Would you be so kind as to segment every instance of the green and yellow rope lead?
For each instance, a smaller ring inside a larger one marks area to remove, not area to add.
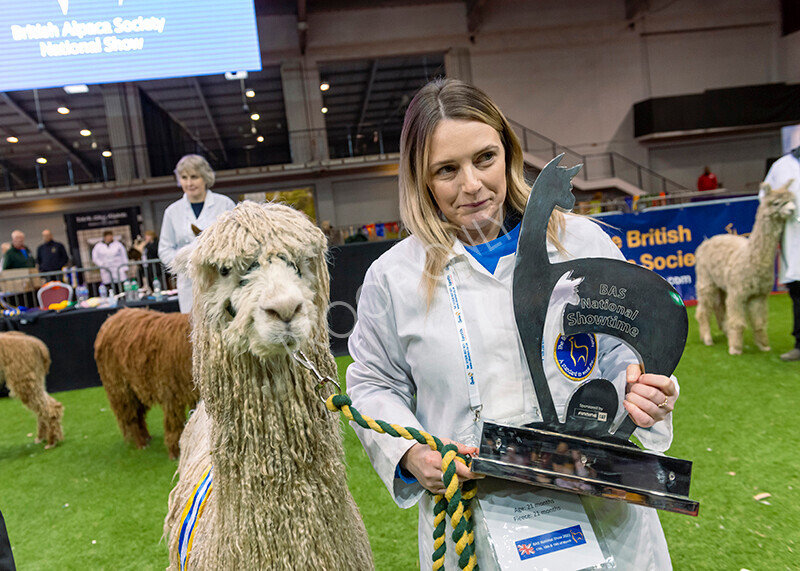
[[[335,394],[327,398],[326,407],[332,412],[342,412],[348,420],[356,423],[361,427],[371,429],[376,432],[419,442],[442,454],[442,467],[446,488],[445,495],[435,495],[434,516],[434,548],[432,570],[437,571],[444,567],[446,544],[445,539],[446,515],[450,516],[453,539],[459,559],[459,567],[466,571],[478,571],[474,542],[474,535],[470,505],[477,491],[475,481],[467,481],[460,488],[456,471],[455,461],[469,466],[470,459],[457,453],[457,447],[453,444],[444,445],[440,439],[428,433],[414,428],[391,424],[362,415],[351,406],[352,402],[348,396],[343,394]]]

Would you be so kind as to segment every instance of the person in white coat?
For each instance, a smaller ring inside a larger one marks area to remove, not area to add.
[[[162,223],[158,252],[161,262],[169,267],[178,250],[194,241],[196,237],[195,229],[200,232],[211,225],[221,213],[234,209],[235,203],[229,197],[210,191],[215,181],[215,174],[208,162],[202,156],[191,154],[183,157],[179,160],[174,171],[179,185],[183,191],[183,197],[169,206],[165,211]],[[190,313],[192,304],[192,291],[191,281],[187,276],[179,274],[177,280],[179,306],[182,313]]]
[[[800,361],[800,216],[797,209],[795,215],[786,220],[782,241],[779,283],[786,284],[792,301],[793,309],[793,329],[792,334],[795,339],[795,347],[779,357],[785,361]],[[796,206],[800,209],[800,148],[799,146],[773,163],[769,170],[764,182],[768,183],[771,188],[778,188],[792,181],[788,189],[794,194]]]
[[[422,88],[409,105],[401,137],[399,182],[402,220],[412,234],[375,261],[367,272],[359,299],[357,323],[348,343],[353,361],[347,371],[347,387],[354,406],[362,415],[422,430],[457,444],[460,454],[477,454],[481,428],[475,414],[477,398],[481,418],[521,424],[539,419],[538,403],[514,319],[511,290],[519,225],[530,190],[524,181],[522,152],[516,136],[498,108],[479,89],[455,80],[437,80]],[[419,550],[421,570],[432,566],[433,494],[444,493],[440,454],[421,444],[355,428],[374,467],[397,504],[405,509],[419,502]],[[638,426],[636,435],[647,448],[664,452],[672,440],[671,414],[680,390],[674,378],[642,373],[632,352],[613,338],[598,339],[596,372],[614,382],[624,400],[619,416],[630,415]],[[666,542],[655,510],[619,501],[587,497],[577,501],[597,530],[619,569],[663,571],[672,568]],[[548,252],[553,262],[575,257],[624,258],[608,236],[591,220],[555,212],[548,233]],[[476,551],[480,569],[499,569],[484,527],[476,524]],[[488,478],[478,483],[479,507],[499,490],[501,496],[521,485]],[[446,569],[457,569],[457,555],[448,531]],[[465,465],[455,463],[460,482],[476,478]],[[465,370],[470,368],[477,382],[477,394],[470,391]],[[553,356],[546,355],[545,370],[551,376],[556,366]],[[469,364],[464,360],[461,339],[471,343]],[[523,486],[523,494],[540,494],[537,488]],[[462,322],[455,318],[454,293]],[[452,278],[455,292],[445,284]]]
[[[97,266],[101,268],[101,282],[107,286],[111,286],[113,281],[125,281],[127,274],[127,267],[123,267],[129,262],[127,251],[121,242],[114,240],[114,236],[112,230],[106,230],[103,234],[103,239],[94,246],[92,250],[92,262]]]

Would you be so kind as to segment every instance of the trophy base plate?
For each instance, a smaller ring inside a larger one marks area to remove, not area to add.
[[[532,428],[518,427],[485,422],[481,442],[480,454],[472,460],[471,470],[476,473],[577,494],[595,496],[624,501],[657,509],[697,516],[700,504],[688,497],[692,462],[678,459],[624,445]]]

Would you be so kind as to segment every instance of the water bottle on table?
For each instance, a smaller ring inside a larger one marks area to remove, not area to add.
[[[108,297],[108,289],[106,285],[102,283],[101,283],[98,290],[99,292],[99,297],[104,299]]]
[[[153,289],[153,294],[155,301],[162,301],[163,297],[160,280],[157,278],[155,278],[152,283]]]
[[[76,292],[77,300],[79,303],[87,300],[89,296],[89,292],[88,288],[85,284],[81,284],[77,287]]]

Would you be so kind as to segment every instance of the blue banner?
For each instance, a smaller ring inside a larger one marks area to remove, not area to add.
[[[188,76],[262,69],[253,0],[226,0],[222,2],[179,0],[41,0],[34,2],[0,0],[0,54],[0,91],[55,87],[76,84],[90,84]]]
[[[602,226],[628,260],[656,272],[674,286],[684,300],[696,300],[694,267],[695,260],[694,252],[703,240],[718,234],[730,234],[747,235],[752,230],[758,205],[757,196],[713,201],[654,209],[637,213],[601,215],[595,218],[611,226]]]

